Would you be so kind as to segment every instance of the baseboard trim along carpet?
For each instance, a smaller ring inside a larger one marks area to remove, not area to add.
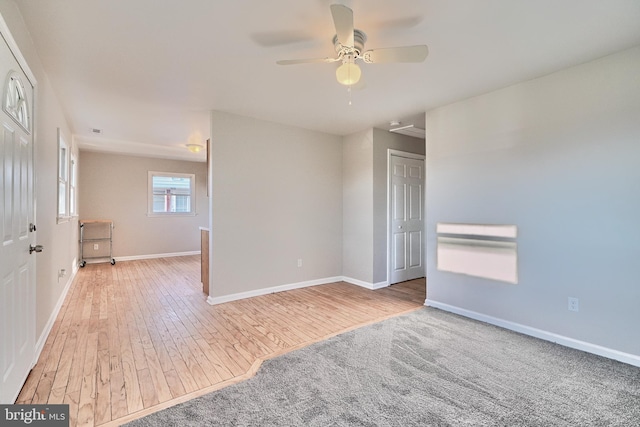
[[[380,282],[374,284],[351,278],[342,276],[331,277],[307,281],[288,284],[271,287],[238,293],[218,297],[208,296],[207,303],[211,305],[215,305],[238,300],[264,295],[286,291],[325,284],[340,282],[345,282],[366,288],[372,290],[380,289],[389,286],[387,282]]]
[[[635,366],[640,367],[640,356],[627,353],[590,343],[578,340],[561,335],[524,325],[454,306],[428,299],[425,299],[425,306],[437,308],[507,329],[575,349],[605,357]]]
[[[254,377],[151,414],[142,412],[126,427],[185,426],[337,426],[441,426],[460,425],[483,426],[635,426],[640,418],[640,368],[556,344],[434,308],[424,308],[344,333],[265,361]]]

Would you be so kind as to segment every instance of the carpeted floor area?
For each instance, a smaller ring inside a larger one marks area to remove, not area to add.
[[[158,426],[535,426],[640,426],[640,368],[564,347],[431,308],[423,309],[355,330],[265,362],[254,378],[131,422],[128,427]]]

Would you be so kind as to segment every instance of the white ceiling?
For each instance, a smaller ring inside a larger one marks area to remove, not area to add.
[[[355,26],[368,34],[367,49],[427,43],[431,53],[422,64],[362,64],[364,88],[352,91],[352,106],[348,105],[348,91],[334,80],[336,64],[275,65],[276,60],[336,56],[331,42],[334,32],[328,0],[16,0],[50,79],[81,148],[129,152],[151,152],[152,145],[159,146],[168,157],[196,158],[184,148],[190,137],[202,142],[209,136],[209,110],[218,110],[339,135],[344,135],[372,127],[387,127],[391,119],[424,126],[424,112],[432,108],[533,78],[640,44],[640,0],[364,0],[340,1],[354,10]],[[104,130],[100,137],[92,133],[93,128]]]

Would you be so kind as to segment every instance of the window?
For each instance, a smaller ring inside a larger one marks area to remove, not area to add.
[[[69,212],[70,216],[77,216],[77,161],[75,155],[72,153],[70,153],[69,176]]]
[[[59,223],[69,218],[68,203],[68,148],[62,136],[60,129],[58,129],[58,208],[57,217]]]
[[[78,216],[77,207],[77,176],[78,164],[76,155],[70,150],[62,135],[60,128],[58,128],[58,165],[57,200],[57,222],[59,223],[68,221],[70,217]]]
[[[171,173],[148,171],[148,215],[153,216],[176,215],[195,215],[195,174]]]
[[[3,104],[4,111],[12,117],[16,122],[22,126],[27,133],[31,133],[31,123],[29,115],[29,107],[24,86],[20,78],[16,72],[11,72],[7,79],[4,92],[5,94]]]

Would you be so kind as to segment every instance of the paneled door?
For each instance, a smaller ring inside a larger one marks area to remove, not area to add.
[[[33,138],[32,125],[33,87],[7,43],[6,27],[0,27],[2,34],[0,38],[0,81],[2,85],[0,120],[0,323],[0,403],[7,404],[14,402],[34,362],[35,344],[35,248],[34,204]]]
[[[424,187],[424,159],[403,157],[399,155],[391,155],[389,163],[390,188],[389,236],[390,248],[390,271],[389,284],[420,278],[425,276],[423,247],[424,225],[423,213],[424,209],[423,195]]]

